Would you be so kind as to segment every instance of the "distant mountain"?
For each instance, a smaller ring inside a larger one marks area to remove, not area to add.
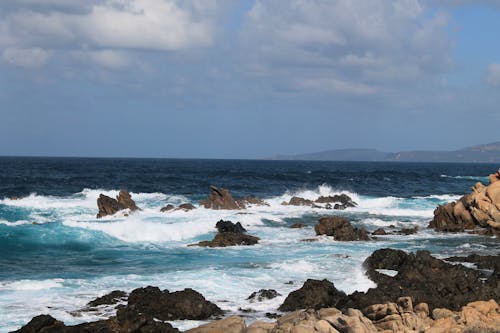
[[[500,142],[472,146],[453,151],[406,151],[394,153],[386,152],[382,152],[375,149],[347,149],[331,150],[319,152],[294,155],[277,155],[266,159],[277,160],[306,160],[329,161],[358,161],[413,162],[461,162],[484,163],[500,163]]]

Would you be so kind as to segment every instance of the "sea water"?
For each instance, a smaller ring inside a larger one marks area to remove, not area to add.
[[[497,253],[500,247],[497,239],[478,235],[437,233],[426,228],[437,205],[458,199],[477,181],[486,183],[488,174],[498,170],[498,165],[472,164],[384,163],[278,161],[134,159],[35,158],[0,158],[0,333],[17,329],[37,314],[49,314],[67,324],[74,324],[106,318],[113,314],[113,308],[104,307],[92,312],[79,312],[90,300],[116,289],[127,291],[150,285],[173,291],[192,287],[230,314],[244,315],[248,320],[265,319],[265,312],[275,312],[288,293],[300,287],[307,278],[328,279],[345,292],[364,291],[376,285],[364,275],[362,263],[375,249],[389,247],[410,251],[428,250],[438,257],[475,253],[486,254]],[[315,236],[314,225],[322,215],[347,216],[354,225],[372,231],[380,227],[419,227],[419,233],[410,236],[394,235],[380,236],[374,241],[338,242],[328,237]],[[189,244],[212,239],[216,232],[215,223],[221,219],[241,222],[248,232],[261,238],[259,245],[222,248],[187,247]],[[211,210],[200,207],[199,200],[208,196],[210,184],[230,189],[234,197],[254,195],[264,199],[268,206],[253,206],[241,211]],[[128,215],[124,212],[97,220],[97,199],[100,193],[115,197],[120,189],[128,189],[141,210]],[[310,199],[343,193],[349,195],[359,206],[342,211],[281,205],[293,196]],[[282,295],[274,299],[251,303],[247,298],[253,292],[263,288],[276,290]],[[189,202],[198,207],[191,211],[159,212],[167,204],[177,205]],[[182,330],[201,324],[195,321],[177,321],[172,324]],[[305,224],[304,229],[290,229],[290,225],[299,222]],[[314,242],[302,241],[313,238]]]

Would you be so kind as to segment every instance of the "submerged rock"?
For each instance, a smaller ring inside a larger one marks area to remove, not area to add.
[[[103,194],[100,194],[99,198],[97,199],[97,203],[99,211],[96,217],[101,218],[109,215],[113,215],[121,210],[128,209],[131,211],[141,210],[135,203],[135,202],[131,197],[130,193],[122,189],[116,199],[110,197]]]
[[[500,235],[500,170],[496,173],[489,176],[490,183],[487,187],[478,182],[473,187],[471,193],[462,197],[458,201],[439,206],[435,210],[433,219],[428,226],[437,231],[460,232],[473,229],[477,227],[486,229],[489,234]]]
[[[162,212],[166,212],[171,211],[175,209],[175,206],[171,204],[167,204],[167,205],[161,208],[160,211]]]
[[[247,299],[247,300],[256,301],[260,302],[266,299],[272,299],[277,297],[278,296],[282,296],[276,290],[272,289],[260,289],[259,291],[255,292],[252,293]]]
[[[320,218],[319,223],[315,225],[315,230],[317,235],[322,235],[333,236],[335,240],[342,241],[370,240],[368,233],[365,228],[354,228],[351,224],[348,219],[344,217],[334,216],[325,216]]]

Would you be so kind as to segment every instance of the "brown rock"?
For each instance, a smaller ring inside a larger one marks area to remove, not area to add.
[[[229,190],[215,187],[214,185],[210,187],[211,192],[207,199],[200,201],[200,204],[204,206],[205,208],[219,210],[223,209],[228,210],[233,210],[244,209],[245,205],[241,203],[236,202],[236,201],[232,196]]]
[[[274,323],[265,322],[261,321],[256,321],[254,322],[248,326],[246,333],[271,333],[274,328],[275,328],[276,324]]]
[[[123,207],[119,204],[117,200],[103,194],[100,194],[99,198],[97,199],[97,203],[99,211],[96,217],[99,218],[110,215],[114,215],[117,212],[123,209]]]
[[[171,204],[167,204],[166,206],[162,207],[160,211],[162,212],[166,212],[174,210],[176,208]]]
[[[179,205],[177,209],[177,210],[181,210],[188,211],[195,209],[196,207],[190,203],[184,203],[180,205]]]
[[[184,332],[187,333],[246,333],[247,329],[245,321],[241,317],[235,316],[230,317],[212,322]]]
[[[228,232],[218,233],[212,241],[203,241],[194,245],[205,247],[224,247],[242,245],[253,245],[257,244],[260,238],[254,236],[248,235],[242,233]]]
[[[118,195],[117,197],[117,201],[119,205],[123,207],[122,209],[129,209],[132,211],[141,210],[137,206],[134,200],[132,200],[130,193],[124,190],[121,190]]]
[[[322,235],[333,236],[335,240],[340,241],[349,241],[366,240],[370,240],[367,231],[363,228],[359,229],[352,226],[347,218],[343,217],[335,216],[325,216],[320,218],[319,223],[315,225],[315,230],[317,235]]]
[[[288,228],[303,228],[307,226],[301,223],[295,223],[289,226],[291,227]]]
[[[289,200],[288,205],[299,206],[312,206],[314,201],[306,199],[294,196]]]
[[[387,233],[383,228],[379,228],[377,229],[371,233],[373,234],[371,235],[387,235]]]

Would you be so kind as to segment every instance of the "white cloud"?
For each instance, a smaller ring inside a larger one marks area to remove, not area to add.
[[[29,48],[25,49],[13,48],[8,48],[3,51],[2,57],[4,61],[12,65],[27,68],[34,68],[43,66],[49,59],[51,55],[49,51],[44,50],[40,48]]]
[[[487,83],[491,85],[496,87],[500,86],[500,64],[498,63],[493,63],[489,65],[487,72],[487,78],[486,76]]]
[[[286,2],[277,0],[257,0],[247,16],[241,35],[243,53],[247,62],[246,70],[249,75],[276,79],[296,87],[298,81],[300,87],[322,91],[328,90],[337,94],[361,94],[365,95],[402,89],[402,83],[406,83],[409,90],[420,81],[431,80],[447,71],[451,64],[451,45],[448,34],[448,17],[440,12],[434,13],[430,11],[418,0],[380,1],[348,0],[291,0]]]
[[[97,52],[86,55],[108,67],[118,64],[117,53],[104,53],[97,51],[102,49],[119,51],[132,49],[166,51],[173,51],[212,46],[214,30],[215,0],[185,2],[181,0],[104,0],[82,1],[42,0],[23,0],[17,3],[0,4],[0,10],[4,7],[4,16],[0,25],[0,48],[30,49],[47,50],[56,48],[62,52],[84,49]]]
[[[76,51],[72,52],[72,56],[76,59],[84,62],[98,65],[102,67],[115,70],[125,68],[131,65],[131,58],[124,52],[117,51],[113,50],[99,50],[97,51]]]

